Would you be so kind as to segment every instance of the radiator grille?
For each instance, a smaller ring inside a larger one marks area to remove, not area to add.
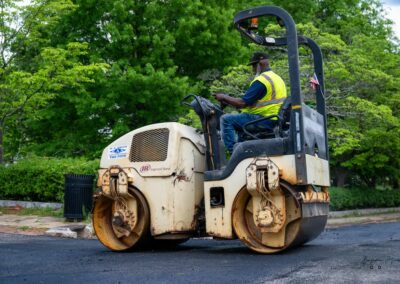
[[[130,161],[133,162],[156,161],[165,161],[167,158],[168,150],[169,130],[166,128],[161,128],[142,132],[137,134],[133,136],[131,147],[130,156]]]

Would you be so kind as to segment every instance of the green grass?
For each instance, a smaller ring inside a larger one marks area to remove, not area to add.
[[[18,229],[24,231],[25,231],[31,228],[32,227],[26,226],[21,226],[16,229]]]
[[[62,218],[64,217],[64,213],[63,208],[58,209],[46,208],[24,208],[18,207],[20,208],[10,207],[0,207],[0,212],[4,214],[13,214],[23,216],[32,216],[49,217],[53,217]],[[88,225],[91,221],[91,213],[83,209],[82,211],[83,213],[83,218],[81,222],[88,223]]]

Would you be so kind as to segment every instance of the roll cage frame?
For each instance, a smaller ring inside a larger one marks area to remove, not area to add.
[[[193,108],[201,119],[206,145],[206,152],[207,170],[204,177],[205,181],[220,180],[224,179],[231,175],[239,163],[245,159],[266,156],[272,156],[295,155],[296,179],[297,186],[309,184],[307,172],[307,155],[329,161],[327,135],[326,116],[324,92],[324,79],[322,53],[316,42],[307,37],[297,35],[296,27],[292,18],[284,9],[274,6],[263,6],[241,11],[234,16],[234,26],[243,35],[255,43],[262,46],[287,46],[289,71],[291,104],[289,134],[282,137],[244,141],[236,144],[230,160],[226,164],[224,149],[222,141],[218,139],[219,121],[223,113],[221,108],[213,104],[206,99],[195,95],[189,95],[184,100],[193,97],[193,102],[185,104]],[[304,104],[300,89],[300,76],[298,48],[299,44],[307,46],[312,52],[315,73],[319,82],[316,88],[316,110]],[[281,26],[286,27],[286,36],[277,38],[268,37],[257,34],[245,23],[250,19],[263,17],[266,16],[275,16]]]
[[[306,106],[301,95],[300,80],[299,55],[298,48],[299,44],[307,46],[311,50],[313,59],[314,71],[320,84],[316,86],[316,110],[323,118],[323,134],[325,150],[323,155],[318,157],[329,160],[327,133],[326,104],[324,94],[324,78],[322,54],[321,49],[315,41],[305,36],[301,36],[297,34],[296,26],[294,21],[290,14],[282,8],[275,6],[263,6],[261,7],[251,8],[237,13],[234,18],[234,27],[243,35],[256,44],[263,46],[269,46],[278,47],[287,45],[290,87],[290,94],[292,103],[290,132],[294,151],[296,155],[296,165],[298,181],[305,180],[302,176],[305,174],[302,169],[305,167],[305,143],[304,110]],[[279,24],[286,28],[286,36],[278,38],[268,37],[256,34],[252,28],[245,27],[244,23],[248,20],[255,18],[265,17],[266,16],[275,16]]]

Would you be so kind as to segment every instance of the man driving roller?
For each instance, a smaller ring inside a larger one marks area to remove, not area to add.
[[[255,52],[252,57],[248,65],[251,65],[255,78],[251,83],[249,88],[242,98],[238,98],[232,97],[226,94],[220,93],[213,94],[214,97],[223,104],[227,104],[235,107],[241,109],[241,113],[237,114],[225,114],[221,117],[220,124],[224,146],[231,154],[235,143],[240,142],[240,137],[243,130],[243,126],[249,122],[264,117],[278,114],[280,107],[287,96],[285,84],[281,77],[270,70],[269,57],[265,52]],[[257,126],[263,126],[261,128],[273,130],[277,123],[276,117],[258,123]]]

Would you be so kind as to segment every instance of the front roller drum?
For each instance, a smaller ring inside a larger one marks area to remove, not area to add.
[[[92,218],[94,230],[99,241],[108,248],[114,251],[123,251],[142,248],[151,240],[149,229],[150,223],[150,212],[146,201],[142,194],[137,190],[133,188],[129,188],[129,196],[119,197],[115,199],[102,195],[96,197],[94,205]]]
[[[252,197],[245,187],[241,190],[234,201],[232,215],[233,227],[238,238],[247,246],[254,251],[267,254],[276,253],[292,247],[300,245],[317,237],[324,229],[326,224],[329,208],[329,203],[316,202],[310,203],[303,203],[295,198],[292,194],[294,191],[288,183],[281,182],[280,187],[285,196],[285,209],[286,217],[282,228],[277,232],[271,232],[271,230],[266,230],[256,225],[253,216],[253,206]]]

